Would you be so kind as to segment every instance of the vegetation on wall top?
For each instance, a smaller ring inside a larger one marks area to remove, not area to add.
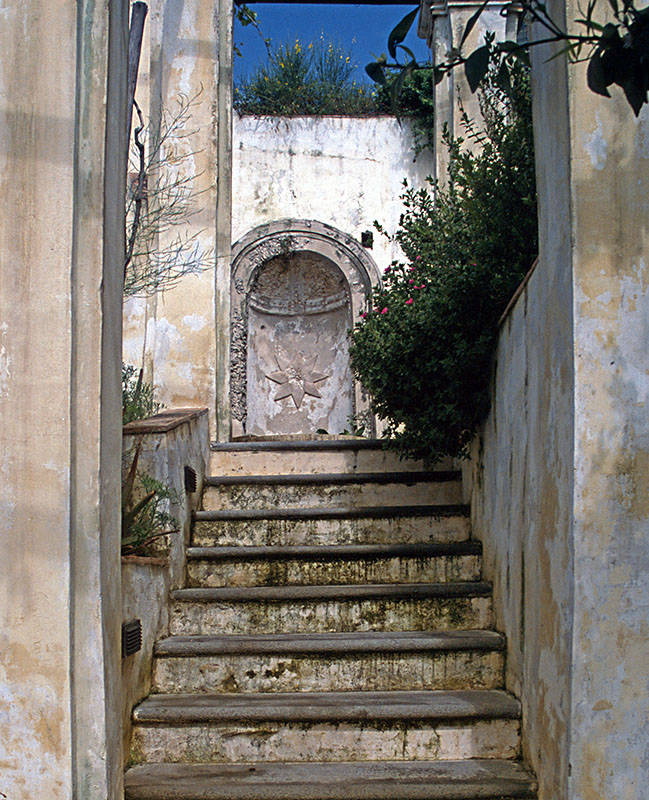
[[[352,77],[356,65],[352,62],[351,53],[340,45],[326,41],[322,38],[315,43],[304,43],[297,39],[293,42],[281,43],[273,48],[269,46],[267,62],[259,66],[250,77],[239,82],[234,88],[234,108],[241,113],[260,115],[310,115],[343,114],[357,115],[377,112],[376,90],[371,86],[358,84]]]

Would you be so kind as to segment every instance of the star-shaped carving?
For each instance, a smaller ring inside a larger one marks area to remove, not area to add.
[[[322,397],[315,384],[326,379],[331,376],[315,371],[315,366],[318,358],[317,354],[307,357],[302,353],[298,353],[285,358],[276,353],[278,370],[266,376],[272,381],[279,384],[279,388],[273,399],[277,401],[291,396],[296,406],[299,410],[305,394],[318,398]]]

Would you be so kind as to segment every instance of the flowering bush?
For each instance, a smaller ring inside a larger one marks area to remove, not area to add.
[[[514,66],[506,83],[491,72],[480,96],[486,127],[480,132],[465,118],[466,133],[481,146],[475,153],[467,149],[463,140],[446,141],[451,153],[447,187],[434,186],[435,201],[429,191],[406,188],[403,195],[404,211],[395,237],[408,260],[386,268],[383,288],[375,293],[372,307],[352,332],[351,355],[354,372],[373,398],[375,412],[387,422],[387,434],[402,454],[432,461],[444,455],[465,455],[468,445],[488,409],[490,365],[497,336],[497,321],[537,253],[536,203],[530,95],[527,71]]]

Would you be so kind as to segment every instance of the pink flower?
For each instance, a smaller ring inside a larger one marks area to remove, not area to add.
[[[384,274],[386,275],[391,271],[391,267],[389,266],[384,269]]]
[[[415,260],[418,261],[422,260],[421,259],[421,256],[419,255],[417,255]]]
[[[414,284],[414,279],[410,279],[409,282],[409,284]]]
[[[412,297],[411,297],[406,301],[406,305],[410,305],[414,302]]]
[[[387,307],[384,307],[381,311],[380,313],[382,314],[386,314],[388,310]]]
[[[360,313],[362,314],[360,315],[362,319],[365,319],[367,316],[367,312],[362,312],[364,313]]]
[[[410,267],[409,270],[411,272],[415,270],[415,269],[414,265],[413,267]]]

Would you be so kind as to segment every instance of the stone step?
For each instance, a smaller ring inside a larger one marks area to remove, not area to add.
[[[196,546],[224,546],[243,545],[247,546],[290,545],[382,544],[461,541],[469,538],[470,526],[467,505],[449,506],[445,505],[409,506],[390,505],[364,508],[324,507],[291,509],[271,508],[251,510],[245,509],[222,511],[200,511],[195,513],[192,543]]]
[[[352,508],[387,505],[397,497],[402,505],[458,505],[462,503],[462,490],[461,475],[459,471],[419,471],[406,473],[347,473],[333,474],[257,475],[229,477],[208,477],[202,500],[204,510],[239,509],[271,507],[292,508],[342,506]]]
[[[499,690],[470,690],[466,691],[285,693],[239,694],[193,694],[151,695],[135,708],[131,762],[188,762],[192,763],[269,761],[440,760],[475,758],[516,758],[519,753],[519,704],[511,695]]]
[[[489,689],[503,686],[504,638],[493,631],[449,631],[432,633],[427,632],[257,635],[168,637],[156,644],[153,677],[153,691],[162,693],[189,692],[317,692],[334,690],[369,691],[477,688]]]
[[[424,466],[421,461],[401,460],[396,452],[386,449],[384,440],[358,439],[343,439],[289,440],[277,440],[217,443],[212,443],[208,473],[212,475],[246,475],[312,473],[395,472],[423,470]],[[445,459],[434,466],[438,469],[453,469],[455,465],[451,459]]]
[[[491,585],[483,581],[421,584],[332,585],[302,586],[180,589],[171,593],[170,633],[176,635],[215,634],[297,633],[319,632],[479,629],[492,627]]]
[[[481,565],[481,545],[475,539],[461,542],[394,545],[370,545],[226,547],[191,547],[186,550],[188,585],[205,587],[310,584],[408,583],[479,580]]]
[[[414,761],[355,762],[211,764],[155,764],[134,766],[125,775],[125,800],[509,800],[532,799],[536,797],[536,780],[519,762],[491,759],[475,759],[464,761]]]

